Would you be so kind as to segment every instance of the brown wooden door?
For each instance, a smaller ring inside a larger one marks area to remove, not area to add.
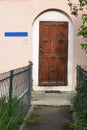
[[[68,22],[49,22],[41,21],[39,27],[40,27],[39,29],[40,35],[39,33],[40,38],[39,43],[39,84],[40,86],[44,85],[49,86],[55,85],[60,86],[66,86],[67,84],[67,76],[68,78],[67,71],[67,63],[68,47]]]

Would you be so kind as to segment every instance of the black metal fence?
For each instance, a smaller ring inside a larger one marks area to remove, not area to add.
[[[78,124],[77,122],[78,128],[80,130],[81,128],[81,130],[85,129],[83,130],[87,130],[87,66],[77,66],[77,84],[76,89],[77,93],[75,97],[74,102],[75,109],[77,113],[78,119]]]
[[[78,64],[77,69],[77,88],[76,89],[78,94],[81,93],[86,93],[87,95],[87,66],[79,66]]]
[[[31,103],[30,104],[31,98],[32,82],[32,62],[29,62],[29,65],[24,67],[9,71],[9,72],[4,73],[0,74],[0,100],[3,97],[5,97],[7,101],[9,106],[7,107],[9,107],[8,116],[11,117],[13,107],[14,108],[18,108],[18,106],[20,103],[21,101],[22,105],[22,108],[19,108],[22,109],[23,114],[26,114],[30,107]],[[13,100],[17,100],[16,101],[13,106],[13,103],[12,105]],[[19,113],[17,110],[16,114],[16,118],[18,113],[19,115]],[[0,124],[1,125],[1,121],[3,122],[0,118]],[[0,125],[0,129],[1,130],[2,126],[1,127]],[[14,120],[16,120],[15,118]],[[10,126],[9,129],[10,130]],[[3,129],[5,130],[5,128]],[[6,130],[8,130],[7,128]],[[19,110],[20,111],[22,110]]]

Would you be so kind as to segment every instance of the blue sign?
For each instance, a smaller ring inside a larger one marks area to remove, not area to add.
[[[28,37],[28,32],[5,32],[5,36],[8,37]]]

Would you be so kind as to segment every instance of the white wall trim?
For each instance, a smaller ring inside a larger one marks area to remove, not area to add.
[[[33,81],[34,79],[33,86],[33,90],[38,91],[54,90],[65,91],[72,91],[73,87],[72,86],[72,74],[73,66],[72,68],[73,64],[73,28],[72,23],[70,19],[67,15],[60,11],[50,10],[49,11],[42,13],[40,13],[42,14],[38,16],[34,22],[33,27],[33,32],[32,36],[33,35],[32,39],[33,47],[32,54],[33,52]],[[38,69],[39,57],[39,21],[67,21],[68,23],[68,85],[66,86],[48,86],[50,87],[43,86],[39,87],[41,86],[38,86],[38,71],[39,67]]]

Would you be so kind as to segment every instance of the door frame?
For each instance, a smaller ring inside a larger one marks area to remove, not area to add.
[[[56,10],[57,11],[53,10],[49,10],[49,11],[46,12],[46,11],[42,13],[39,15],[38,16],[35,20],[33,24],[32,39],[33,46],[32,50],[33,56],[33,81],[34,79],[33,85],[33,89],[36,91],[53,90],[68,91],[72,91],[73,89],[72,84],[72,80],[73,74],[72,76],[73,66],[73,25],[71,19],[70,20],[69,16],[66,15],[66,13]],[[50,87],[48,86],[46,87],[42,86],[44,87],[39,87],[38,84],[38,69],[39,71],[38,65],[39,61],[38,56],[39,58],[39,52],[38,54],[39,50],[39,22],[41,21],[65,21],[66,23],[66,20],[69,24],[68,29],[68,83],[67,87],[63,86],[58,87],[56,86]]]

